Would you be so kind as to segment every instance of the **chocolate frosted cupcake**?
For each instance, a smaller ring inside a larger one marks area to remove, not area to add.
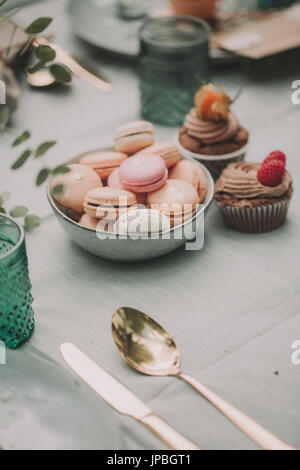
[[[292,185],[292,178],[289,172],[286,171],[284,163],[278,160],[272,158],[272,154],[281,154],[281,152],[273,152],[263,164],[255,163],[241,162],[229,164],[222,173],[215,186],[215,199],[220,210],[228,226],[238,231],[248,233],[257,233],[270,231],[278,227],[284,223],[286,219],[289,203],[293,192]]]
[[[232,101],[223,88],[221,93],[217,93],[215,88],[211,83],[201,88],[195,97],[195,106],[186,117],[183,125],[179,132],[179,144],[184,155],[195,158],[205,165],[210,171],[215,179],[219,177],[223,169],[230,163],[244,160],[249,136],[248,131],[240,125],[236,115],[230,110],[229,106]]]

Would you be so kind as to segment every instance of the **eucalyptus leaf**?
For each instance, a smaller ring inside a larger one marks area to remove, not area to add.
[[[45,63],[40,61],[41,62],[38,62],[31,66],[27,68],[27,72],[30,74],[34,74],[33,73],[37,72],[45,67]]]
[[[70,83],[72,80],[72,73],[68,67],[63,64],[59,63],[55,63],[50,66],[50,71],[53,76],[58,83]]]
[[[5,191],[0,194],[0,198],[2,202],[1,206],[10,199],[11,195],[11,192],[9,191]]]
[[[56,145],[56,141],[48,141],[43,143],[37,148],[37,149],[35,152],[35,158],[38,158],[43,155],[51,148],[55,145]]]
[[[64,165],[60,165],[58,166],[52,170],[52,173],[55,175],[62,174],[66,174],[70,172],[71,170],[68,166]]]
[[[55,196],[62,194],[64,190],[64,185],[62,184],[57,184],[57,185],[53,187],[51,193]]]
[[[37,186],[41,186],[47,179],[51,172],[48,168],[43,168],[39,173],[36,179],[36,184]]]
[[[40,226],[41,222],[41,220],[38,216],[34,215],[27,215],[25,218],[24,225],[25,229],[30,231]]]
[[[0,207],[0,213],[2,214],[6,214],[6,210],[2,207]]]
[[[0,131],[4,131],[6,128],[10,118],[10,111],[9,107],[5,105],[5,106],[0,109]]]
[[[50,24],[53,21],[52,18],[46,17],[40,17],[34,21],[26,28],[25,32],[30,35],[34,35],[39,34],[45,30]]]
[[[9,213],[11,217],[16,218],[24,217],[28,212],[28,208],[24,206],[20,205],[21,206],[16,206],[12,209],[11,209]]]
[[[1,0],[0,3],[0,7],[1,7],[8,1],[6,0]]]
[[[47,45],[41,45],[36,49],[35,54],[36,56],[39,60],[40,61],[45,63],[53,61],[56,57],[56,53],[54,49],[51,47]]]
[[[14,170],[18,169],[24,165],[30,156],[31,156],[32,152],[29,148],[28,150],[24,151],[20,157],[15,161],[11,168]]]
[[[31,133],[28,131],[24,131],[20,136],[16,138],[12,144],[12,147],[15,147],[21,144],[27,140],[31,137]]]

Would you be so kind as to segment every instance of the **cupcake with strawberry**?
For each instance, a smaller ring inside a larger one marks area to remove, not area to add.
[[[293,192],[291,175],[286,169],[286,155],[280,151],[273,151],[262,163],[240,162],[229,164],[223,171],[215,186],[215,199],[220,210],[228,226],[238,231],[246,233],[257,233],[270,231],[280,226],[285,222],[287,215],[289,203]]]
[[[185,156],[192,157],[200,161],[209,169],[215,179],[219,177],[223,169],[230,163],[244,160],[249,136],[248,132],[245,128],[241,126],[235,114],[231,111],[230,106],[232,102],[231,98],[226,94],[224,88],[219,93],[213,84],[208,84],[201,88],[195,97],[195,105],[186,117],[183,125],[179,131],[179,143],[182,152]]]

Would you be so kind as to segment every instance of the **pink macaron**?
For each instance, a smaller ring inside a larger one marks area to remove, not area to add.
[[[95,152],[90,152],[82,156],[80,160],[80,163],[87,166],[91,168],[99,175],[102,180],[106,180],[113,171],[120,166],[121,163],[129,157],[126,154],[118,152],[108,151],[93,151]]]
[[[162,212],[170,217],[171,225],[174,226],[178,225],[192,217],[196,212],[200,199],[196,189],[188,182],[181,180],[173,180],[169,179],[161,189],[148,194],[148,207]]]
[[[123,187],[128,190],[137,193],[146,193],[158,190],[160,188],[165,184],[168,176],[168,171],[162,158],[154,154],[146,154],[134,156],[121,163],[119,175],[120,181]]]
[[[83,206],[86,194],[92,189],[102,187],[103,185],[99,176],[90,168],[84,165],[76,164],[68,165],[70,171],[67,173],[57,175],[52,178],[50,186],[52,195],[57,202],[66,209],[77,215],[83,213]],[[55,188],[60,186],[62,190],[56,194]]]
[[[201,204],[204,200],[206,195],[207,189],[207,180],[204,172],[198,163],[188,160],[181,160],[170,170],[169,175],[169,179],[174,180],[182,180],[187,182],[193,185],[197,191],[199,195]]]
[[[118,218],[120,214],[128,210],[128,208],[136,204],[137,201],[134,193],[122,189],[107,187],[103,187],[101,188],[97,188],[88,192],[85,197],[84,208],[86,214],[99,219],[106,218]]]
[[[166,143],[155,144],[142,150],[138,152],[138,156],[139,155],[147,153],[152,153],[160,156],[165,162],[165,164],[168,169],[173,166],[180,161],[181,157],[180,153],[177,147],[174,143],[170,142],[164,142]]]
[[[120,179],[120,168],[116,168],[110,175],[108,178],[107,182],[107,186],[110,187],[120,189],[125,189],[122,185]]]
[[[112,172],[107,181],[107,186],[113,188],[121,189],[125,189],[125,187],[121,184],[120,177],[120,168],[118,168]],[[136,196],[138,205],[139,204],[147,205],[147,193],[137,193]]]
[[[90,215],[85,213],[82,216],[78,223],[83,227],[88,229],[95,230],[96,230],[99,222],[99,219]]]

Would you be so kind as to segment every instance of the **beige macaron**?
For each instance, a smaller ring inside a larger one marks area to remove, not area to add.
[[[103,187],[88,192],[85,197],[84,208],[85,212],[93,217],[100,219],[105,218],[117,220],[120,214],[126,211],[137,202],[135,194],[129,191],[117,188],[107,187]]]
[[[199,196],[195,188],[188,182],[180,180],[167,180],[166,184],[163,187],[156,191],[148,194],[148,205],[151,209],[158,210],[170,217],[171,224],[172,226],[177,225],[191,218],[195,213],[200,200]]]
[[[99,175],[102,180],[106,180],[113,171],[121,165],[129,156],[124,153],[109,151],[96,151],[88,153],[81,157],[80,163],[87,166],[91,168]]]
[[[64,208],[79,214],[83,213],[83,206],[86,194],[91,190],[95,188],[99,188],[103,186],[100,177],[90,168],[86,166],[78,164],[69,165],[70,172],[61,174],[54,176],[50,184],[50,190],[55,200]],[[59,187],[60,191],[56,192]]]
[[[180,161],[181,157],[181,155],[177,147],[174,143],[170,142],[166,142],[166,143],[155,144],[142,150],[137,153],[137,155],[146,154],[146,153],[155,154],[161,157],[165,162],[166,167],[169,168],[171,167]]]
[[[130,123],[126,124],[120,127],[115,131],[113,135],[115,148],[117,152],[123,152],[129,155],[132,155],[145,148],[151,146],[154,142],[154,129],[153,125],[149,122],[145,121],[137,121]]]
[[[207,180],[204,172],[200,166],[196,163],[192,161],[186,160],[181,160],[170,170],[169,175],[169,179],[174,180],[182,180],[187,182],[193,185],[197,191],[199,195],[201,204],[204,200],[206,195],[207,187]]]
[[[79,221],[79,225],[88,229],[96,230],[99,223],[99,219],[96,218],[91,216],[90,215],[85,213],[85,215],[84,213]]]

